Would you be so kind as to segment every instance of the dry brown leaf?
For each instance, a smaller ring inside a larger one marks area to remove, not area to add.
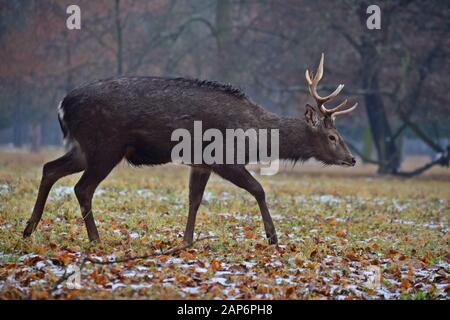
[[[403,278],[401,282],[401,284],[400,288],[402,292],[406,291],[411,287],[411,283],[408,278]]]
[[[165,255],[160,255],[159,257],[158,255],[158,259],[161,260],[159,261],[163,263],[167,262],[169,257]]]
[[[285,294],[287,298],[291,296],[295,291],[295,287],[291,286],[287,288],[285,292]]]
[[[116,275],[114,274],[119,274],[121,271],[120,267],[113,267],[109,270],[112,274]]]
[[[49,292],[45,290],[39,290],[34,290],[30,292],[31,299],[36,300],[44,300],[49,298]]]
[[[316,247],[310,254],[310,258],[312,259],[317,256],[318,252],[318,250]]]
[[[433,258],[433,256],[431,252],[427,252],[420,260],[426,264],[428,265],[432,260]]]
[[[161,249],[165,247],[165,244],[162,242],[164,241],[158,240],[156,241],[155,241],[154,245],[156,248]]]
[[[262,285],[258,285],[255,291],[258,294],[265,294],[269,293],[269,287]]]
[[[221,267],[221,262],[217,259],[213,259],[210,264],[210,268],[214,271],[216,271],[220,269]]]
[[[97,275],[94,280],[95,280],[95,283],[101,285],[105,285],[107,280],[108,280],[106,276],[107,275],[102,274],[101,275]]]
[[[72,255],[66,254],[64,254],[58,257],[58,258],[65,266],[67,265],[74,260],[74,257]]]
[[[194,260],[195,258],[193,254],[189,252],[185,251],[181,251],[179,255],[180,258],[187,260]]]
[[[301,259],[303,258],[299,255],[298,254],[295,258],[295,263],[296,265],[301,267],[301,265],[302,267],[304,263],[304,259]]]
[[[338,230],[336,233],[337,236],[342,238],[346,237],[347,233],[346,231],[341,229],[342,230]]]
[[[35,249],[36,254],[42,255],[46,253],[48,249],[43,246],[40,246]]]
[[[345,257],[349,259],[350,260],[355,261],[359,261],[359,259],[353,251],[348,251],[345,255]]]
[[[245,232],[245,238],[250,239],[252,239],[256,237],[256,233],[253,231],[249,231]]]

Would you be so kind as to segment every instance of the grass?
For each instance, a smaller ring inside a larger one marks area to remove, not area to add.
[[[282,253],[267,245],[258,208],[252,197],[217,176],[211,176],[197,219],[196,237],[212,235],[218,237],[196,243],[193,247],[169,256],[162,255],[163,251],[180,244],[187,216],[188,169],[180,166],[166,166],[137,169],[121,163],[99,187],[93,203],[94,215],[103,242],[90,245],[72,188],[80,175],[63,178],[54,186],[40,225],[31,238],[23,241],[21,234],[34,205],[42,164],[61,152],[49,151],[38,154],[2,151],[0,155],[0,298],[63,299],[84,298],[223,299],[449,299],[449,250],[450,174],[447,169],[435,168],[422,177],[408,180],[374,176],[374,167],[360,166],[354,169],[325,168],[310,163],[293,169],[286,168],[278,175],[257,177],[264,187],[282,248]],[[102,266],[89,263],[82,269],[80,287],[72,288],[65,282],[52,290],[65,271],[78,267],[84,255],[105,260],[151,253],[157,253],[155,257]],[[417,165],[416,159],[407,162],[407,166]]]

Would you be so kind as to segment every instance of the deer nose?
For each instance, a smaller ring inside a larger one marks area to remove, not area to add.
[[[356,159],[353,157],[352,156],[351,162],[353,166],[356,164]]]

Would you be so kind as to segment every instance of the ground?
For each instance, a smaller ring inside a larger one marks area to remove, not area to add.
[[[288,168],[274,176],[256,176],[266,190],[268,203],[279,237],[281,252],[267,244],[258,208],[251,196],[215,175],[210,180],[196,222],[196,239],[202,239],[192,246],[171,254],[166,251],[180,245],[187,215],[188,169],[180,166],[167,166],[148,168],[133,168],[123,163],[99,186],[94,199],[94,212],[102,242],[90,245],[73,190],[79,174],[62,179],[53,188],[41,223],[30,239],[22,240],[22,233],[35,201],[42,164],[62,152],[54,150],[35,154],[13,151],[0,151],[0,298],[63,299],[115,298],[190,299],[448,299],[450,294],[449,263],[450,174],[448,169],[436,169],[419,178],[403,179],[374,176],[374,167],[360,166],[353,168],[324,168],[314,164]],[[114,260],[149,254],[147,258],[118,262]],[[85,258],[109,264],[94,264]],[[81,272],[77,271],[84,260]]]

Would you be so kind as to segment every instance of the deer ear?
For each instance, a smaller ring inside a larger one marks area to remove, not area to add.
[[[319,118],[317,112],[315,108],[308,104],[306,105],[305,118],[306,122],[312,127],[317,127],[319,123]]]

